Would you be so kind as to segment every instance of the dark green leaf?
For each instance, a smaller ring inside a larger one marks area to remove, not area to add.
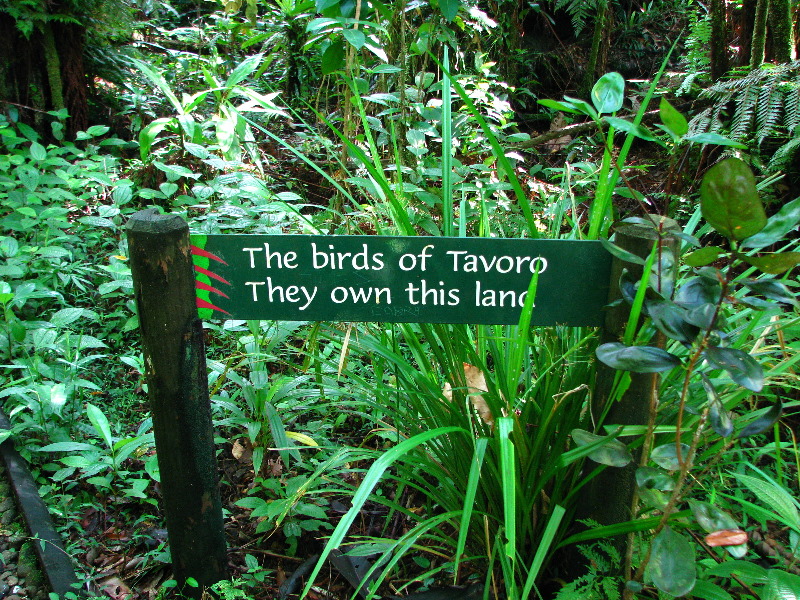
[[[753,435],[757,435],[765,432],[771,428],[780,418],[782,414],[782,402],[780,398],[777,398],[774,404],[762,415],[742,429],[737,436],[737,438],[745,438]]]
[[[684,257],[685,264],[692,267],[701,267],[712,263],[718,259],[720,255],[724,253],[723,249],[715,246],[709,246],[700,249],[689,254]]]
[[[704,277],[694,277],[690,279],[679,288],[674,299],[675,303],[690,310],[696,307],[706,304],[711,304],[715,305],[719,300],[721,293],[721,288],[718,280],[714,280]]]
[[[678,459],[676,446],[674,442],[670,442],[659,446],[652,450],[650,457],[653,461],[661,467],[669,471],[676,471],[680,466]],[[689,451],[689,446],[681,442],[681,460],[685,461]]]
[[[645,260],[637,255],[631,253],[616,245],[607,239],[601,238],[600,241],[602,245],[609,253],[623,261],[641,265],[645,265]]]
[[[704,579],[700,579],[695,582],[695,586],[692,590],[692,597],[698,600],[734,600],[732,595],[718,585]]]
[[[685,318],[688,322],[697,326],[702,330],[710,330],[715,324],[714,322],[717,315],[717,309],[716,305],[710,304],[702,304],[687,311]]]
[[[636,292],[638,288],[639,281],[633,279],[627,269],[623,269],[619,281],[620,291],[623,298],[627,303],[632,305],[635,299]]]
[[[597,347],[596,354],[598,359],[612,368],[640,373],[659,372],[665,371],[680,365],[680,360],[674,355],[669,353],[662,349],[648,346],[626,346],[620,343],[607,343]]]
[[[800,600],[800,576],[778,569],[770,569],[768,573],[767,583],[761,596],[761,600]]]
[[[749,354],[739,349],[713,346],[709,346],[705,352],[706,359],[712,364],[725,370],[736,383],[754,392],[760,392],[763,387],[763,370],[760,364]]]
[[[632,461],[632,456],[626,445],[611,436],[600,436],[581,429],[575,429],[570,433],[577,446],[584,446],[606,440],[589,454],[589,458],[601,464],[617,467],[624,467]]]
[[[662,123],[667,130],[673,137],[678,138],[684,136],[688,131],[688,123],[685,117],[667,101],[663,96],[660,101],[659,110],[660,116]]]
[[[591,104],[583,100],[566,96],[564,96],[564,100],[568,103],[575,107],[578,111],[590,117],[594,120],[598,120],[599,116]]]
[[[447,22],[452,22],[456,15],[461,5],[461,0],[438,0],[440,10],[445,18]]]
[[[579,114],[582,112],[570,103],[562,102],[550,99],[543,99],[538,101],[538,103],[545,107],[553,109],[559,111],[565,112],[573,114]]]
[[[746,149],[746,145],[732,140],[716,133],[699,133],[684,138],[685,140],[693,143],[706,144],[712,144],[733,147],[742,149]]]
[[[760,279],[756,280],[747,280],[742,283],[753,292],[771,300],[774,300],[778,302],[797,306],[798,302],[795,294],[782,282],[772,279]]]
[[[708,376],[701,372],[703,386],[708,396],[709,408],[709,419],[712,427],[716,433],[722,437],[727,437],[732,433],[734,428],[733,421],[730,414],[727,410]]]
[[[692,544],[683,536],[666,526],[653,540],[651,546],[651,555],[649,567],[649,573],[655,586],[660,590],[673,596],[682,596],[691,592],[695,584],[696,578],[695,553]]]
[[[345,51],[343,40],[334,40],[323,53],[321,59],[321,69],[323,74],[326,75],[339,70],[343,67],[344,63]]]
[[[686,316],[687,310],[669,301],[655,301],[647,303],[647,307],[648,313],[656,327],[669,338],[686,343],[691,343],[697,336],[700,330],[697,326],[687,321]]]
[[[800,264],[800,252],[784,252],[753,257],[743,256],[741,258],[746,262],[766,273],[773,274],[780,274]]]
[[[777,213],[768,219],[766,226],[756,234],[744,240],[741,245],[742,248],[760,248],[774,244],[780,241],[800,223],[800,197],[780,207],[781,209]]]
[[[595,84],[591,92],[591,100],[598,112],[602,114],[607,113],[613,113],[619,110],[622,106],[624,99],[624,92],[625,82],[623,76],[616,72],[610,72],[602,76]]]
[[[702,529],[709,533],[722,530],[739,528],[738,524],[733,517],[726,512],[706,502],[689,499],[688,501],[693,514],[696,520]]]
[[[754,176],[749,166],[738,158],[728,158],[714,165],[703,178],[700,189],[702,215],[714,229],[729,239],[736,240],[743,240],[759,232],[767,224],[767,218],[757,190]]]

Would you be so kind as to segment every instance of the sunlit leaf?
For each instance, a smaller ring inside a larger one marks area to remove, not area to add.
[[[673,596],[683,596],[692,591],[696,578],[695,554],[693,545],[683,536],[666,526],[652,541],[649,569],[649,573],[655,586],[660,590]]]
[[[708,132],[706,133],[700,133],[685,137],[684,139],[689,142],[701,144],[711,144],[738,148],[743,149],[747,146],[739,142],[736,142],[717,133]]]
[[[772,569],[768,571],[767,583],[761,595],[761,600],[800,600],[800,576],[778,569]]]
[[[648,141],[656,142],[660,144],[662,143],[660,139],[655,136],[649,129],[642,125],[638,125],[625,119],[614,117],[606,117],[605,121],[615,129],[619,131],[633,135],[635,137]]]
[[[597,111],[602,114],[607,113],[613,113],[619,110],[622,106],[624,99],[624,92],[625,82],[623,76],[616,72],[611,72],[602,76],[594,85],[591,92],[591,99]]]
[[[739,349],[714,346],[708,346],[705,352],[706,359],[712,364],[725,370],[736,383],[754,392],[760,392],[764,384],[763,370],[760,364],[749,354]]]
[[[754,176],[749,166],[738,158],[727,158],[713,166],[704,176],[700,188],[702,215],[714,229],[729,239],[742,240],[751,236],[763,229],[767,222],[767,218],[757,190]]]
[[[672,477],[660,469],[648,466],[638,467],[635,475],[636,483],[639,488],[652,489],[663,491],[671,491],[674,487],[675,482]]]
[[[659,107],[659,112],[662,123],[670,134],[677,138],[684,136],[688,131],[688,123],[685,117],[667,101],[666,97],[661,97]]]
[[[616,369],[641,373],[659,372],[668,370],[681,364],[680,359],[676,356],[662,349],[648,346],[628,346],[616,342],[603,344],[596,349],[597,358],[607,365]]]

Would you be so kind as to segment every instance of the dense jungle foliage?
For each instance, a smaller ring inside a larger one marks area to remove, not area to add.
[[[796,61],[796,3],[789,0],[484,0],[0,0],[0,354],[0,400],[12,426],[0,434],[26,457],[88,593],[113,600],[189,596],[262,599],[309,598],[655,599],[668,598],[791,600],[800,597],[800,489],[797,271],[800,207],[800,63]],[[172,573],[125,227],[130,215],[149,207],[186,218],[193,233],[294,233],[600,240],[622,267],[608,327],[528,327],[534,306],[524,305],[518,326],[207,320],[204,333],[230,577],[216,583],[201,572],[183,581]],[[637,254],[622,235],[628,227],[648,231],[653,247]]]

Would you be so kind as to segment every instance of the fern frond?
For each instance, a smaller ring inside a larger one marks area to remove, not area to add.
[[[757,125],[756,138],[759,145],[768,137],[778,135],[777,127],[783,112],[785,91],[779,86],[775,86],[765,102],[760,102],[759,108],[763,108],[757,115]]]
[[[767,171],[772,172],[776,172],[782,170],[793,157],[800,147],[800,135],[791,139],[780,147],[773,155],[767,166]]]

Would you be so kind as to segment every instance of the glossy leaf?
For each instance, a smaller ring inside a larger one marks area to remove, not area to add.
[[[653,449],[650,456],[651,460],[663,468],[669,471],[674,471],[678,469],[680,465],[678,460],[675,443],[671,442],[661,445]],[[689,445],[681,443],[681,459],[685,460],[689,451]]]
[[[686,310],[683,308],[669,301],[648,302],[648,313],[657,329],[671,339],[686,343],[690,343],[699,335],[700,328],[686,320]]]
[[[702,215],[715,230],[730,239],[739,241],[754,235],[763,229],[767,222],[767,218],[757,190],[754,176],[749,166],[738,158],[728,158],[714,165],[703,178],[700,189]]]
[[[617,342],[603,344],[597,348],[596,353],[599,360],[612,368],[640,373],[662,372],[673,368],[681,364],[680,359],[674,355],[662,349],[648,346],[627,346]]]
[[[682,596],[691,592],[695,584],[696,578],[695,555],[694,548],[686,538],[666,526],[653,540],[651,544],[651,554],[649,568],[649,572],[655,586],[661,591],[674,596]]]
[[[693,515],[698,524],[705,532],[714,532],[720,530],[729,530],[738,529],[739,525],[731,515],[724,511],[707,502],[690,499],[688,501]]]
[[[624,467],[632,461],[632,456],[626,445],[612,437],[607,437],[597,435],[581,429],[575,429],[570,433],[577,446],[584,446],[604,440],[606,441],[589,454],[589,458],[600,464],[616,467]]]
[[[780,210],[774,215],[769,218],[765,227],[756,234],[744,240],[741,245],[742,248],[753,248],[757,249],[774,244],[780,241],[800,223],[800,197],[782,206]]]
[[[109,449],[113,446],[113,442],[111,430],[109,422],[101,409],[91,403],[87,403],[86,410],[91,423],[95,429],[101,435]]]
[[[611,72],[602,76],[595,84],[591,92],[591,99],[597,111],[602,114],[607,113],[613,113],[619,110],[622,106],[624,99],[624,92],[625,82],[623,76],[616,72]]]
[[[758,280],[747,280],[743,282],[746,287],[755,293],[760,295],[768,299],[787,304],[798,306],[797,294],[793,293],[784,283],[773,279],[760,279]]]
[[[357,50],[359,50],[363,47],[366,42],[366,38],[365,34],[361,31],[357,29],[343,29],[342,33],[346,41]]]
[[[687,311],[686,316],[687,323],[688,322],[695,325],[702,330],[708,330],[714,327],[717,314],[717,306],[713,304],[702,304]]]
[[[768,274],[780,274],[800,264],[800,252],[784,252],[755,257],[743,256],[742,259],[749,264]]]
[[[764,382],[763,370],[760,364],[749,354],[739,349],[713,346],[709,346],[705,352],[705,357],[710,363],[725,370],[736,383],[754,392],[761,392]]]
[[[692,590],[692,597],[697,600],[734,600],[732,595],[718,585],[702,578],[695,582],[695,586]]]
[[[724,253],[723,249],[716,246],[709,246],[700,249],[689,254],[684,257],[684,263],[689,266],[694,267],[698,267],[705,266],[714,262]]]
[[[581,99],[564,96],[564,101],[573,106],[577,111],[590,117],[595,121],[599,119],[599,115],[593,106],[589,103]]]
[[[324,76],[339,70],[343,67],[344,63],[345,51],[343,41],[340,39],[332,42],[323,53],[321,59],[321,70]]]
[[[549,99],[542,99],[537,101],[541,105],[555,110],[565,112],[573,114],[581,114],[582,112],[570,102],[563,102],[555,100]]]
[[[745,438],[753,435],[757,435],[765,432],[771,428],[781,417],[783,407],[781,399],[777,398],[774,404],[762,415],[742,429],[737,436],[737,438]]]
[[[666,97],[662,97],[659,106],[659,112],[662,123],[665,128],[673,137],[678,138],[684,136],[688,131],[688,123],[685,117],[667,101]]]
[[[767,583],[761,595],[761,600],[800,600],[800,576],[778,569],[770,569],[767,578]]]
[[[716,280],[711,280],[705,277],[698,276],[689,279],[688,281],[678,288],[674,298],[675,303],[685,308],[690,309],[706,304],[710,304],[715,305],[719,300],[721,293],[720,283]]]
[[[715,389],[711,381],[705,373],[701,373],[703,386],[708,396],[709,408],[709,420],[714,431],[722,437],[728,437],[733,432],[734,426],[732,418],[730,414],[726,409]]]

